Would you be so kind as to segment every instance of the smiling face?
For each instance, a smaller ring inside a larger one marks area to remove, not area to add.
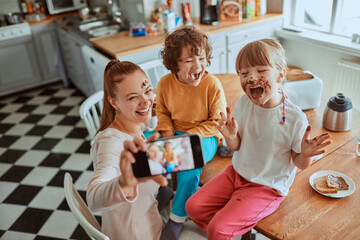
[[[242,87],[244,91],[253,103],[264,108],[272,108],[278,106],[282,101],[282,94],[279,85],[285,76],[286,68],[286,64],[284,50],[280,44],[276,40],[270,39],[262,39],[246,44],[240,51],[236,60],[236,69],[237,73],[240,77]]]
[[[201,49],[199,56],[197,55],[191,55],[191,47],[189,44],[187,47],[183,48],[180,58],[178,62],[178,68],[179,70],[176,75],[177,75],[179,81],[185,84],[187,84],[193,86],[198,86],[205,72],[205,69],[208,63],[206,58],[206,54],[203,48],[202,51]]]
[[[164,145],[164,147],[166,151],[170,151],[172,147],[172,146],[171,142],[165,142]]]
[[[284,76],[284,71],[279,71],[273,67],[267,66],[256,66],[250,67],[241,68],[239,72],[242,87],[245,93],[251,100],[255,104],[265,108],[273,108],[281,103],[282,95],[278,91],[278,85],[282,80]]]
[[[140,70],[138,70],[133,73],[125,76],[125,78],[121,82],[116,85],[117,89],[116,97],[114,98],[109,97],[109,101],[114,108],[115,108],[116,112],[120,119],[126,123],[133,124],[138,124],[145,123],[149,121],[151,117],[152,108],[154,101],[154,97],[153,93],[152,88],[147,77],[145,73]]]

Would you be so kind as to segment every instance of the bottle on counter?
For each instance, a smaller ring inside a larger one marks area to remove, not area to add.
[[[172,10],[168,9],[165,9],[164,12],[164,29],[167,33],[171,33],[172,32],[176,29],[176,25],[175,14]]]
[[[265,0],[256,0],[255,3],[255,15],[257,16],[261,16],[266,14],[267,10],[267,1]]]
[[[360,158],[360,135],[357,139],[356,150],[357,156],[359,156]]]
[[[19,3],[21,11],[23,14],[24,15],[28,14],[28,12],[26,2],[25,0],[20,0]]]
[[[33,14],[34,11],[33,6],[33,2],[29,0],[26,0],[26,6],[28,14]]]
[[[183,20],[185,25],[190,26],[188,25],[193,25],[193,23],[191,15],[190,6],[189,2],[181,4],[182,8],[182,14]]]
[[[164,18],[164,28],[165,32],[169,33],[173,32],[176,28],[176,17],[174,12],[172,9],[172,2],[173,1],[169,0],[167,2],[168,7],[164,10],[163,14]]]

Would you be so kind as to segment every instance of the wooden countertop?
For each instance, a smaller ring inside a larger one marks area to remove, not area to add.
[[[64,18],[62,17],[72,16],[78,14],[78,10],[64,13],[57,14],[55,15],[46,15],[46,18],[39,21],[28,21],[29,25],[32,26],[36,25],[41,24],[49,23],[55,21],[57,19]]]
[[[165,36],[155,36],[133,37],[129,36],[128,32],[121,32],[116,34],[108,36],[97,38],[91,39],[90,42],[96,47],[106,53],[113,58],[117,58],[131,54],[156,48],[163,46]],[[279,19],[282,18],[282,14],[269,13],[263,16],[256,17],[252,19],[243,19],[242,22],[221,22],[218,26],[207,25],[203,25],[199,23],[199,18],[194,18],[194,25],[204,32],[209,35],[221,32],[248,26],[264,22],[275,19]]]

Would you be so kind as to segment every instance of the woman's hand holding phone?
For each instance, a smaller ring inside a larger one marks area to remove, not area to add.
[[[120,185],[123,191],[127,197],[131,198],[135,198],[136,194],[136,188],[137,184],[151,180],[155,181],[162,186],[166,186],[168,183],[166,178],[160,175],[143,178],[137,178],[134,176],[131,164],[136,162],[133,154],[139,151],[146,151],[147,147],[146,143],[143,139],[137,138],[132,141],[124,141],[124,149],[120,157],[120,168],[122,175],[118,179]],[[150,142],[156,140],[160,135],[156,133],[149,137],[148,141]]]

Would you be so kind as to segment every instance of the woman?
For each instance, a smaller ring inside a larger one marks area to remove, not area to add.
[[[151,85],[144,71],[138,66],[130,62],[121,62],[117,60],[111,60],[107,65],[104,72],[104,104],[100,127],[97,133],[90,153],[94,166],[94,175],[87,188],[87,201],[91,211],[102,213],[102,232],[112,240],[121,239],[159,239],[162,227],[162,221],[157,208],[157,201],[155,197],[158,193],[159,185],[166,186],[168,181],[162,175],[146,178],[138,179],[134,177],[131,166],[135,160],[132,154],[140,150],[146,151],[145,139],[140,126],[150,120],[154,97]],[[155,140],[159,135],[153,135],[148,140]]]

